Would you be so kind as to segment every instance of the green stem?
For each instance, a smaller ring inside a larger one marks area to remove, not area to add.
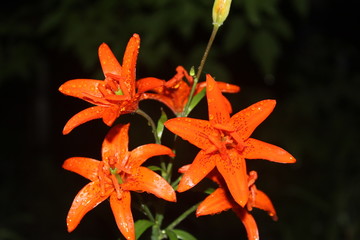
[[[161,140],[158,137],[156,131],[156,127],[155,123],[149,115],[140,109],[138,109],[134,112],[140,115],[145,118],[148,122],[152,129],[152,132],[154,136],[155,140],[155,141],[157,144],[161,144]]]
[[[170,223],[166,229],[168,229],[172,230],[174,228],[180,223],[189,215],[195,211],[200,203],[198,203],[194,205],[187,210],[183,213],[176,219],[171,223]]]
[[[175,191],[177,190],[177,186],[180,181],[182,177],[183,176],[179,176],[178,178],[171,183],[171,185]]]
[[[166,176],[165,180],[167,180],[170,184],[171,182],[172,172],[173,162],[173,158],[171,158],[167,166],[166,172]]]
[[[213,29],[206,48],[203,56],[200,62],[196,76],[193,76],[194,80],[190,93],[188,100],[183,111],[180,115],[182,117],[186,117],[188,114],[188,109],[193,97],[193,95],[196,89],[196,86],[199,80],[205,64],[207,58],[219,28],[219,26],[213,25]]]
[[[166,178],[165,178],[173,187],[173,183],[171,183],[172,173],[173,166],[173,162],[175,158],[173,158],[171,157],[167,166],[166,171]],[[177,138],[178,140],[177,135],[174,135],[174,141],[173,139],[174,144],[172,149],[175,154],[176,152],[176,150]]]
[[[139,204],[140,202],[140,209],[139,209],[144,215],[148,217],[150,221],[155,222],[155,219],[149,208],[145,203],[144,205],[144,200],[140,194],[135,194],[135,195],[138,199]]]
[[[205,51],[200,63],[196,77],[198,79],[200,78],[204,65],[206,61],[207,57],[212,45],[217,33],[219,26],[213,25],[213,29],[209,40]]]
[[[155,221],[153,222],[155,223],[152,228],[152,235],[151,239],[154,240],[160,240],[164,238],[164,235],[161,229],[162,222],[164,218],[164,213],[165,207],[163,203],[158,202],[156,209]]]
[[[150,210],[146,204],[141,203],[141,208],[143,209],[144,213],[149,219],[150,221],[154,222],[155,220]]]
[[[186,104],[183,111],[180,115],[181,117],[185,117],[187,116],[189,111],[188,110],[194,94],[196,87],[196,86],[198,82],[198,78],[197,76],[193,76],[194,83],[193,81],[192,87],[190,91],[190,92],[187,103]],[[193,68],[192,69],[193,71]]]

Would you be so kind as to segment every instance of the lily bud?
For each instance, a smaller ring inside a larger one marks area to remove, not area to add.
[[[213,25],[217,26],[217,27],[221,26],[226,19],[229,13],[231,2],[231,0],[215,0],[214,2],[212,15],[213,19]]]

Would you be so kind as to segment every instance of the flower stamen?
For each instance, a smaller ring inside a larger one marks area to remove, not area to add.
[[[111,176],[110,176],[114,187],[117,194],[117,198],[120,199],[121,197],[122,189],[121,191],[120,185],[121,183],[122,185],[123,181],[121,177],[118,172],[118,169],[116,168],[110,168],[110,170]]]
[[[105,194],[105,175],[103,170],[104,164],[104,162],[101,162],[98,169],[98,176],[100,183],[100,192],[101,196],[104,196]]]

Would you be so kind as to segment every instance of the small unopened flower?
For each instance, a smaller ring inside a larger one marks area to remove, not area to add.
[[[213,25],[217,26],[217,27],[221,26],[226,19],[229,13],[231,2],[231,0],[215,0],[214,2],[212,15],[213,19]]]

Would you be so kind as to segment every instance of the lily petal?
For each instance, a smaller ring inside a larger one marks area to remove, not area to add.
[[[120,115],[120,109],[117,105],[113,105],[111,106],[106,108],[102,116],[103,121],[106,125],[110,127]]]
[[[228,93],[236,93],[240,91],[240,87],[236,85],[231,84],[223,82],[216,81],[217,85],[219,88],[221,92]],[[195,94],[201,91],[202,89],[206,87],[206,82],[199,82],[197,86]]]
[[[92,181],[94,181],[98,179],[98,170],[100,163],[100,161],[94,159],[82,157],[73,157],[68,159],[64,162],[62,167],[67,170],[74,172]]]
[[[104,75],[105,76],[110,73],[112,74],[121,76],[122,70],[122,68],[120,64],[109,47],[106,43],[102,43],[99,48],[98,51],[98,53],[100,61]]]
[[[98,98],[99,99],[101,99],[102,95],[98,88],[99,85],[104,85],[104,81],[99,80],[87,79],[74,79],[66,82],[59,87],[59,91],[64,94],[70,96],[76,97],[87,101],[93,104],[98,104],[99,102]],[[91,96],[94,96],[95,99],[92,99]],[[105,104],[107,103],[102,101],[103,102],[100,103]]]
[[[256,194],[254,207],[261,209],[267,212],[275,221],[278,219],[276,213],[275,209],[269,197],[263,192],[257,189]]]
[[[120,199],[118,199],[116,193],[111,194],[110,199],[110,205],[116,222],[119,229],[126,239],[133,240],[135,240],[135,231],[134,222],[131,210],[131,197],[130,192],[124,191],[122,194]]]
[[[103,142],[102,147],[102,157],[103,161],[109,162],[110,158],[113,157],[120,160],[124,159],[126,157],[128,150],[128,144],[129,140],[128,135],[128,131],[130,124],[127,124],[123,125],[119,124],[111,128],[109,132],[107,134]]]
[[[221,188],[218,188],[212,193],[207,197],[205,199],[198,207],[196,211],[196,216],[198,217],[204,215],[211,215],[216,214],[229,209],[232,208],[232,204],[229,200],[228,196],[227,196],[225,191]]]
[[[273,110],[276,104],[276,100],[264,100],[254,104],[243,110],[233,115],[230,120],[230,124],[234,126],[239,135],[245,140],[251,135],[258,125],[260,125],[270,114]]]
[[[229,111],[229,107],[225,100],[224,102],[224,97],[221,92],[215,80],[208,74],[206,76],[206,84],[207,82],[206,92],[208,104],[209,117],[209,121],[214,124],[222,124],[227,122],[230,118]]]
[[[156,88],[164,86],[165,82],[166,81],[157,78],[151,77],[146,77],[148,78],[143,78],[136,81],[136,85],[138,90],[137,92],[140,93],[142,93],[153,89]]]
[[[183,117],[179,117],[168,120],[163,124],[172,132],[178,135],[182,138],[188,141],[199,148],[204,150],[211,147],[213,144],[209,141],[208,136],[210,135],[215,136],[219,135],[218,131],[212,127],[209,121]]]
[[[80,222],[84,215],[106,199],[107,199],[112,191],[108,191],[105,195],[101,196],[100,185],[99,181],[91,182],[79,191],[74,200],[67,216],[67,223],[68,231],[71,232],[75,229]]]
[[[249,138],[249,139],[245,141],[246,146],[244,150],[243,154],[246,159],[263,159],[275,162],[282,163],[295,163],[296,159],[289,153],[283,149],[279,147],[259,140],[251,138]]]
[[[201,150],[197,155],[193,162],[183,175],[178,186],[177,191],[179,192],[183,192],[193,187],[197,184],[210,172],[214,169],[217,155],[211,154],[206,154],[205,151]]]
[[[63,134],[65,135],[69,133],[76,127],[84,123],[95,119],[102,118],[103,116],[104,111],[108,108],[106,107],[98,106],[94,106],[81,111],[73,116],[66,124],[63,129]]]
[[[129,191],[143,191],[151,193],[158,197],[168,201],[175,202],[176,200],[176,195],[173,189],[166,180],[154,172],[147,168],[143,167],[139,167],[127,178],[126,182],[122,184],[122,189]]]
[[[172,150],[169,148],[165,146],[158,144],[147,144],[138,147],[131,151],[128,163],[129,168],[136,168],[138,167],[148,159],[155,156],[164,155],[168,155],[172,157],[174,157],[175,156]]]
[[[236,214],[241,220],[245,227],[247,234],[249,240],[259,240],[259,235],[257,225],[252,215],[246,210],[240,207],[236,207],[238,208],[233,208],[233,209]]]
[[[226,107],[226,109],[229,114],[233,113],[232,112],[232,108],[231,104],[228,99],[224,96],[223,97],[224,104]]]
[[[248,181],[248,176],[247,176],[245,159],[239,155],[236,149],[228,149],[228,154],[229,158],[227,161],[219,156],[217,159],[216,164],[217,168],[221,174],[223,176],[231,194],[236,202],[241,206],[244,207],[247,202],[249,194],[248,184],[247,179]]]
[[[175,114],[178,112],[182,112],[176,107],[174,103],[174,100],[164,95],[152,93],[145,93],[141,94],[141,100],[150,99],[158,101],[164,104]]]
[[[122,76],[125,80],[120,82],[122,90],[124,91],[127,90],[131,97],[135,95],[135,71],[136,63],[139,51],[140,43],[140,38],[138,34],[133,34],[128,43],[124,54],[123,61]],[[125,86],[124,90],[122,86],[123,82]]]

